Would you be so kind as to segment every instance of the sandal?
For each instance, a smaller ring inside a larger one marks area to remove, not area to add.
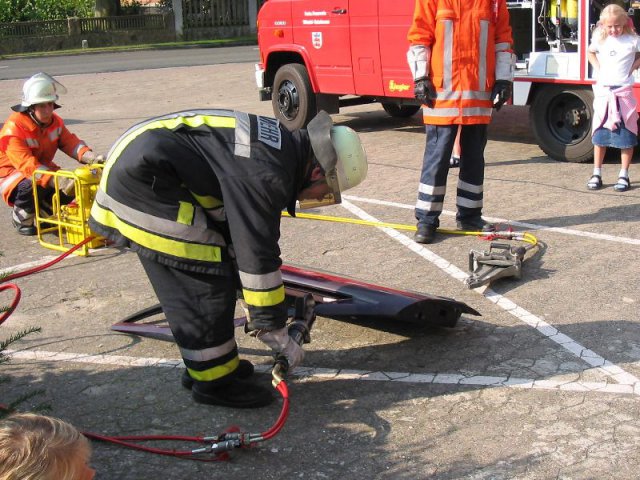
[[[619,177],[616,184],[614,186],[614,190],[618,192],[623,192],[629,190],[630,186],[630,182],[629,177]]]
[[[587,188],[591,190],[597,190],[601,188],[602,188],[603,184],[602,183],[602,179],[600,175],[597,175],[593,174],[587,183]]]

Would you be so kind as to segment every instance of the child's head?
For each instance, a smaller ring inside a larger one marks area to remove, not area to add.
[[[602,9],[599,19],[597,32],[601,42],[609,36],[616,37],[626,34],[633,34],[635,33],[632,21],[625,10],[617,4],[610,4]]]
[[[59,419],[28,413],[12,414],[0,422],[0,480],[92,480],[96,472],[88,466],[91,451],[89,442],[75,427]]]

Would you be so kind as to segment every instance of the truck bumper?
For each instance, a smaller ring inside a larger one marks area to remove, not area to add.
[[[255,64],[255,78],[256,84],[258,88],[259,94],[259,101],[267,101],[271,99],[271,88],[264,86],[264,81],[265,71],[261,64]]]

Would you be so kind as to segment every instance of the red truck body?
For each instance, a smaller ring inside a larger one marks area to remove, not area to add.
[[[337,114],[340,107],[378,101],[390,115],[403,118],[414,114],[421,108],[413,97],[413,83],[406,59],[408,46],[407,33],[412,20],[415,0],[267,0],[258,12],[258,36],[260,63],[256,65],[256,80],[261,100],[271,100],[275,116],[290,129],[303,128],[320,109]],[[591,129],[593,94],[591,86],[594,82],[587,59],[587,50],[590,34],[598,19],[600,7],[589,0],[507,0],[514,39],[514,51],[517,57],[513,101],[514,105],[529,105],[532,131],[542,150],[554,159],[577,162],[589,161],[592,157]],[[640,20],[640,9],[632,12],[635,21]],[[640,99],[640,84],[635,84],[636,97]]]

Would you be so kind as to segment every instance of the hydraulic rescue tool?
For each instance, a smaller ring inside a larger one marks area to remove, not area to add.
[[[469,268],[470,274],[464,283],[470,288],[478,288],[500,278],[513,277],[520,279],[522,275],[522,264],[527,251],[539,245],[537,239],[532,235],[528,233],[506,231],[489,234],[487,239],[492,240],[497,238],[503,239],[526,241],[525,246],[517,246],[496,242],[491,242],[489,251],[482,251],[472,250],[469,254]]]
[[[89,241],[84,243],[80,249],[74,250],[77,255],[87,256],[90,248],[97,248],[105,245],[105,239],[91,232],[87,223],[90,213],[91,207],[97,191],[103,168],[103,164],[93,164],[80,167],[72,171],[66,170],[59,170],[54,172],[47,170],[36,170],[32,178],[36,212],[35,221],[38,239],[41,245],[47,248],[67,252],[75,245],[91,237]],[[40,175],[51,175],[54,180],[54,194],[50,205],[43,205],[37,195],[36,178]],[[66,197],[75,197],[70,203],[64,205],[61,200]],[[47,210],[52,211],[49,215]]]

